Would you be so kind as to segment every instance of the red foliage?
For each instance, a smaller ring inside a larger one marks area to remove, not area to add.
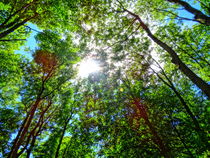
[[[44,72],[49,72],[51,71],[57,66],[58,62],[56,55],[53,53],[47,52],[49,51],[41,50],[37,50],[34,56],[34,58],[35,62],[41,66]]]
[[[132,127],[133,125],[135,129],[138,129],[140,125],[140,122],[139,122],[142,117],[144,120],[148,120],[148,117],[145,105],[142,103],[141,102],[139,98],[136,98],[132,100],[130,106],[129,104],[129,108],[131,108],[132,109],[128,117],[129,117],[129,121]]]

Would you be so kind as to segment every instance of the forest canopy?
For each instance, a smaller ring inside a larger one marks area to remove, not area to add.
[[[13,158],[93,158],[101,157],[106,158],[206,158],[210,155],[210,53],[210,5],[209,0],[76,0],[0,0],[0,157]]]

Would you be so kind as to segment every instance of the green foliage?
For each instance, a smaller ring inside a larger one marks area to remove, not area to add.
[[[0,157],[26,157],[49,158],[54,157],[63,158],[126,157],[136,158],[143,157],[147,158],[166,157],[208,157],[209,153],[210,110],[209,108],[210,102],[202,90],[195,86],[191,79],[187,78],[180,70],[180,65],[173,64],[170,53],[162,49],[158,42],[154,43],[154,37],[168,45],[173,50],[183,63],[205,82],[209,84],[209,26],[197,22],[187,23],[186,19],[180,17],[180,5],[161,0],[134,0],[136,1],[118,0],[107,1],[101,0],[82,0],[78,1],[70,0],[13,0],[9,1],[3,0],[0,4],[0,113]],[[33,56],[30,61],[15,53],[24,44],[32,29],[27,25],[28,21],[42,29],[36,36],[37,48],[31,51]],[[100,63],[101,71],[90,74],[86,79],[77,76],[78,62],[91,56]],[[208,15],[209,9],[208,1],[203,0],[188,3],[193,6],[200,5],[203,13]],[[147,25],[151,32],[140,23],[138,17]],[[132,12],[140,17],[131,15],[128,11]],[[20,23],[27,20],[18,27],[14,26]]]

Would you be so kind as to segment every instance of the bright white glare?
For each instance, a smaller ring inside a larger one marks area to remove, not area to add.
[[[87,59],[87,60],[82,61],[79,66],[79,71],[78,75],[83,78],[86,77],[88,77],[89,74],[92,73],[96,72],[100,70],[100,66],[99,65],[95,60],[91,59]]]

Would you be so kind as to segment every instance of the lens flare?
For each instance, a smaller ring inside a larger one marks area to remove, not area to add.
[[[79,66],[79,71],[78,75],[83,78],[86,77],[88,77],[89,74],[96,72],[100,70],[100,66],[99,66],[98,62],[92,59],[88,59],[83,61],[82,61]]]

